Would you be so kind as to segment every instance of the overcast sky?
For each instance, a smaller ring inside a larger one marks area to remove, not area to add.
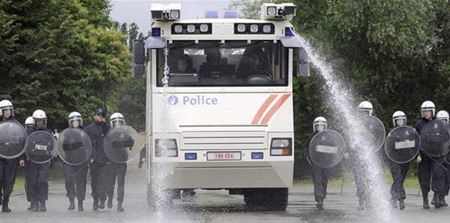
[[[228,7],[233,0],[176,0],[172,1],[168,0],[111,0],[112,9],[111,14],[112,19],[121,23],[127,22],[129,24],[133,22],[137,24],[140,29],[139,31],[146,34],[151,22],[150,5],[153,3],[181,3],[181,19],[188,19],[203,18],[206,10],[213,10],[222,11]]]

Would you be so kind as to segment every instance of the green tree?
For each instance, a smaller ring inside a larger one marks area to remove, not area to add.
[[[124,86],[121,90],[121,99],[118,106],[118,110],[124,115],[126,119],[128,124],[132,126],[138,131],[145,131],[145,113],[146,105],[144,102],[146,101],[145,96],[146,98],[146,88],[145,86],[146,82],[146,78],[132,78],[127,81]]]
[[[121,26],[120,31],[125,35],[129,34],[128,33],[128,28],[127,23],[123,23]]]
[[[85,17],[89,22],[89,23],[94,25],[97,26],[106,27],[110,27],[112,23],[109,16],[110,14],[111,9],[110,0],[78,0],[81,4],[83,8],[87,9],[87,14]]]
[[[128,44],[130,52],[133,52],[133,46],[134,40],[136,40],[138,36],[139,32],[139,28],[136,23],[131,23],[129,29],[129,33],[128,31],[129,39],[128,37],[129,42]]]
[[[3,17],[9,18],[10,27],[14,27],[6,37],[2,35],[0,43],[4,41],[9,41],[9,53],[1,62],[1,78],[4,89],[0,92],[0,98],[7,98],[12,100],[15,105],[18,117],[21,121],[28,116],[36,109],[42,109],[46,111],[49,118],[49,127],[64,129],[67,125],[67,116],[70,111],[79,110],[88,120],[94,108],[106,104],[111,111],[117,107],[117,90],[122,82],[127,80],[131,76],[129,63],[130,59],[130,54],[123,42],[126,37],[116,30],[109,29],[93,21],[101,21],[92,18],[90,11],[94,7],[89,7],[88,2],[81,3],[77,0],[44,0],[42,1],[1,1],[0,6]],[[104,102],[103,92],[108,92],[107,103]]]

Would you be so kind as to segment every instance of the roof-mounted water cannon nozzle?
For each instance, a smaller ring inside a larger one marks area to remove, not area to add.
[[[176,21],[176,20],[180,19],[181,8],[181,4],[152,4],[151,7],[151,11],[152,19],[158,21]]]
[[[261,7],[261,19],[264,20],[278,20],[291,21],[296,14],[296,6],[292,3],[284,3],[280,4],[270,3],[264,3]]]

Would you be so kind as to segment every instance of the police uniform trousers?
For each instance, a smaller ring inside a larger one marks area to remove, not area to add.
[[[77,198],[78,201],[85,201],[87,178],[88,168],[88,164],[75,165],[64,164],[64,170],[65,184],[66,192],[67,192],[66,196],[71,199]]]

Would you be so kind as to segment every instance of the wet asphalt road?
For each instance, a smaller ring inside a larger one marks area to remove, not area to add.
[[[50,196],[47,203],[48,211],[44,213],[36,213],[25,210],[28,205],[22,192],[11,198],[12,213],[0,213],[0,223],[21,223],[25,222],[40,223],[74,222],[78,223],[129,222],[185,222],[189,223],[218,222],[235,223],[242,222],[246,223],[259,222],[371,222],[378,222],[372,211],[357,211],[357,200],[352,185],[347,186],[341,194],[340,188],[329,188],[329,194],[325,202],[325,210],[316,210],[311,186],[294,187],[290,192],[288,211],[281,212],[247,211],[244,206],[243,196],[229,196],[226,191],[198,191],[196,202],[190,203],[175,200],[173,209],[167,210],[163,214],[148,210],[145,195],[145,171],[133,168],[134,164],[129,167],[127,179],[125,202],[125,213],[117,213],[114,206],[111,210],[92,211],[92,199],[89,197],[85,203],[85,212],[67,211],[68,204],[65,194],[64,186],[62,181],[51,181],[50,186]],[[391,212],[397,222],[419,222],[423,223],[450,222],[450,208],[423,210],[421,204],[421,200],[417,189],[409,189],[406,202],[406,209],[402,211],[396,209]]]

